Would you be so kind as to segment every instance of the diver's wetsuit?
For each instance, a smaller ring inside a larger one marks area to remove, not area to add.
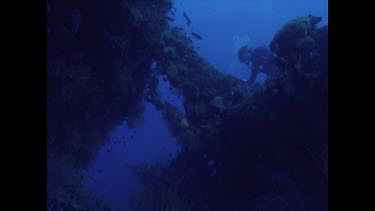
[[[239,50],[238,55],[239,61],[243,63],[249,67],[250,69],[250,60],[252,64],[252,69],[251,74],[249,80],[248,79],[249,84],[253,84],[255,80],[257,75],[261,72],[266,73],[264,74],[270,75],[275,74],[276,70],[276,68],[272,63],[271,65],[271,61],[274,57],[274,55],[270,49],[266,46],[261,46],[254,49],[244,46]]]

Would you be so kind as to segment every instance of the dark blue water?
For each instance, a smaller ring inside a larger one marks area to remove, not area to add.
[[[194,32],[202,36],[204,40],[198,40],[190,35],[195,45],[200,47],[196,50],[213,65],[221,71],[245,80],[249,77],[250,72],[246,67],[238,62],[236,55],[239,46],[246,44],[254,46],[268,45],[277,31],[288,21],[296,17],[311,14],[324,17],[320,25],[328,24],[328,0],[175,0],[175,5],[177,9],[176,20],[171,24],[184,28],[187,34]],[[135,128],[128,128],[126,121],[112,131],[109,142],[104,145],[97,156],[91,169],[85,172],[86,178],[83,184],[89,190],[93,191],[102,199],[124,211],[129,210],[129,199],[131,191],[143,189],[132,175],[130,165],[138,164],[165,165],[178,154],[179,148],[177,144],[170,134],[160,112],[151,104],[145,102],[145,111],[143,115],[143,124]],[[159,78],[159,89],[163,98],[183,111],[182,98],[177,97],[170,85]],[[182,15],[184,11],[192,21],[191,27],[187,27],[186,21]],[[266,78],[260,74],[257,80],[261,82]]]
[[[129,210],[130,196],[131,192],[135,190],[141,191],[142,188],[133,175],[130,165],[148,164],[151,165],[165,165],[178,154],[180,148],[171,135],[163,119],[161,112],[156,110],[155,106],[147,102],[144,102],[145,108],[143,115],[143,123],[139,126],[135,128],[129,128],[126,121],[115,129],[111,134],[109,142],[103,146],[94,162],[92,169],[83,172],[87,179],[84,181],[83,186],[94,193],[100,198],[116,207],[120,210]],[[182,99],[176,96],[171,88],[170,84],[159,78],[159,86],[160,92],[164,99],[183,111]]]

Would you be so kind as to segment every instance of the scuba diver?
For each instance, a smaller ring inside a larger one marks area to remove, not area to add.
[[[272,64],[272,61],[275,57],[271,50],[266,46],[261,46],[254,49],[249,47],[246,45],[242,47],[239,50],[237,55],[240,62],[246,65],[250,70],[251,67],[251,74],[249,79],[248,80],[248,84],[253,84],[255,80],[257,75],[262,72],[263,73],[267,74],[269,76],[275,74],[277,70],[275,66],[275,65]]]

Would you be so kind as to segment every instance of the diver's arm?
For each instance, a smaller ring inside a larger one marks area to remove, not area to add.
[[[249,84],[253,84],[255,80],[258,73],[257,68],[256,70],[252,70],[250,77],[248,81]]]

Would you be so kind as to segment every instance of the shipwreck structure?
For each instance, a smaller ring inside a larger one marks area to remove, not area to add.
[[[143,100],[153,103],[162,113],[171,131],[182,148],[182,153],[167,167],[134,167],[145,188],[145,193],[134,197],[134,210],[197,210],[201,211],[238,210],[327,210],[328,157],[328,76],[327,53],[328,26],[316,27],[321,18],[310,15],[294,19],[284,25],[274,37],[269,46],[276,55],[275,63],[279,70],[278,74],[268,78],[264,86],[252,87],[246,82],[218,71],[196,52],[191,42],[179,28],[169,26],[167,13],[173,8],[172,0],[135,0],[113,1],[96,0],[92,2],[84,1],[51,1],[47,3],[48,21],[47,25],[48,61],[47,77],[48,87],[48,206],[49,210],[110,210],[110,208],[90,198],[88,194],[79,189],[81,178],[77,170],[89,167],[101,144],[105,141],[109,131],[126,118],[129,122],[142,112],[141,104]],[[185,114],[159,96],[157,88],[157,75],[163,75],[184,99]],[[157,61],[156,72],[150,71],[150,65]]]

